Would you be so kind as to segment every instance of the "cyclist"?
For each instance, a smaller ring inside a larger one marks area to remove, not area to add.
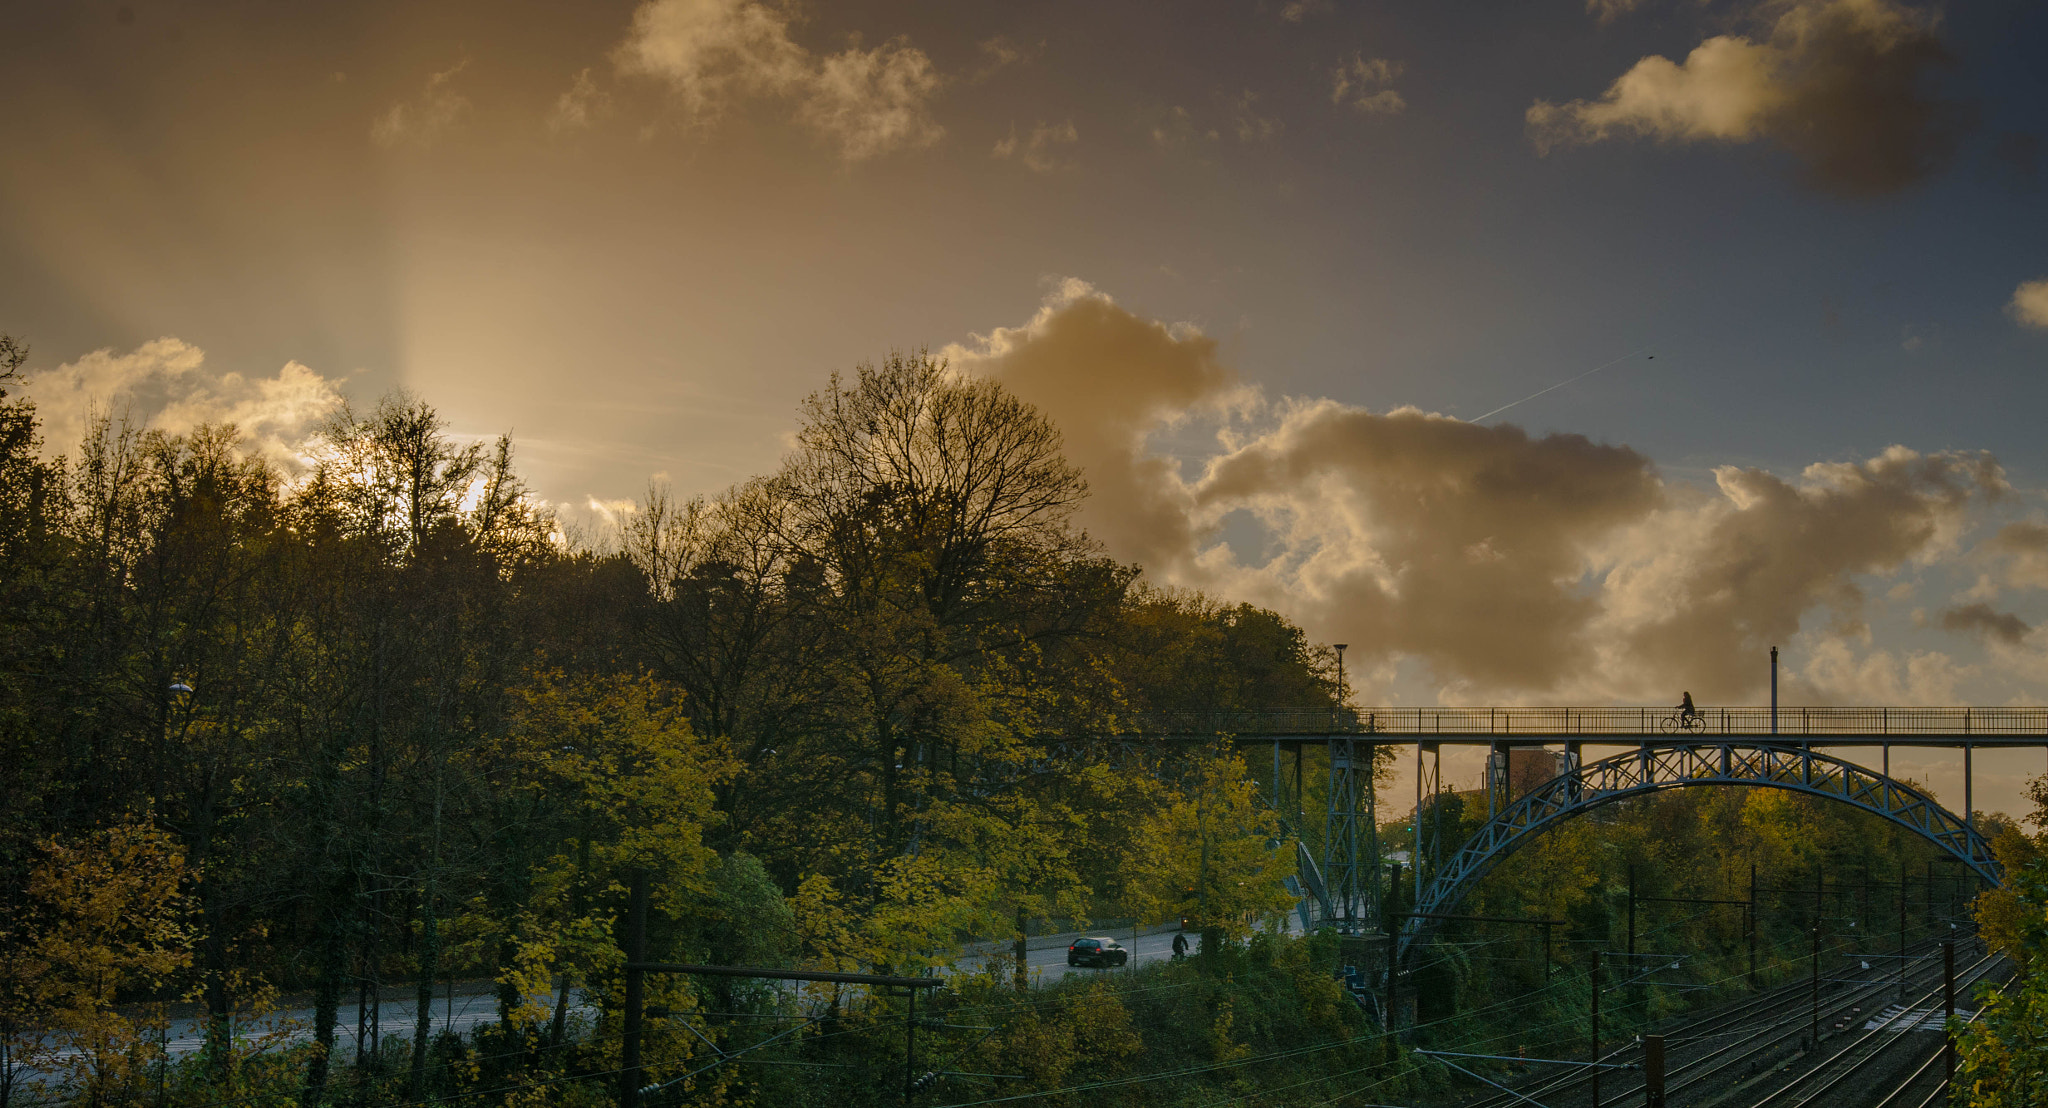
[[[1682,695],[1682,701],[1677,707],[1677,712],[1681,725],[1685,724],[1694,719],[1704,719],[1697,710],[1689,691],[1685,691]]]

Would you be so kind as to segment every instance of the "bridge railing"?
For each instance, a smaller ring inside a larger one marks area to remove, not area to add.
[[[1187,710],[1144,713],[1133,720],[1135,733],[1185,735],[1203,734],[1264,735],[1384,734],[1409,736],[1433,734],[1562,735],[1660,735],[1675,709],[1664,707],[1523,706],[1446,708],[1365,706],[1340,708],[1270,708],[1227,710]],[[1869,735],[2048,735],[2048,707],[1896,707],[1810,706],[1777,709],[1777,733],[1782,736]],[[1706,734],[1768,735],[1772,730],[1772,710],[1766,706],[1700,707]]]

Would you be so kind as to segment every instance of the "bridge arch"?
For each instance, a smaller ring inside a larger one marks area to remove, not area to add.
[[[1606,805],[1674,788],[1716,785],[1775,788],[1837,801],[1879,816],[1930,841],[1993,886],[2002,884],[2003,875],[1986,842],[1970,825],[1916,788],[1851,762],[1798,745],[1729,740],[1645,743],[1637,750],[1580,765],[1523,795],[1480,828],[1429,882],[1412,910],[1419,914],[1449,914],[1474,884],[1526,841],[1561,822]],[[1396,956],[1400,957],[1428,930],[1432,920],[1411,918],[1403,925]]]

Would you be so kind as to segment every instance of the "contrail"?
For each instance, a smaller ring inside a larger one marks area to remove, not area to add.
[[[1643,347],[1563,381],[1554,384],[1520,399],[1495,409],[1470,421],[1476,424],[1523,403],[1541,396],[1643,353],[1649,347]]]

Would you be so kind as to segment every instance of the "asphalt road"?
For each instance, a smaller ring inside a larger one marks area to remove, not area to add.
[[[1042,936],[1029,940],[1028,963],[1033,984],[1050,984],[1071,974],[1088,975],[1129,972],[1138,966],[1170,959],[1175,930],[1167,929],[1134,937],[1128,930],[1094,930],[1080,934],[1112,937],[1133,953],[1126,967],[1071,967],[1066,964],[1067,946],[1076,935]],[[431,1014],[434,1034],[450,1031],[466,1035],[478,1026],[498,1019],[491,982],[458,982],[452,995],[438,989]],[[274,1046],[309,1040],[313,1010],[294,1006],[236,1027],[239,1034],[251,1038],[269,1037]],[[415,1006],[409,987],[404,999],[387,999],[377,1006],[382,1034],[410,1039],[415,1025]],[[195,1017],[170,1020],[165,1044],[173,1058],[194,1053],[203,1046],[204,1021]],[[357,1013],[353,996],[345,997],[336,1030],[336,1056],[352,1060],[356,1050]],[[981,969],[982,958],[965,953],[956,964],[961,969]],[[1199,934],[1187,933],[1191,955],[1199,945]],[[572,1006],[572,1015],[590,1016],[590,1010],[580,1005]],[[552,998],[537,998],[551,1009]],[[999,945],[1004,954],[1012,948],[1007,944]]]

